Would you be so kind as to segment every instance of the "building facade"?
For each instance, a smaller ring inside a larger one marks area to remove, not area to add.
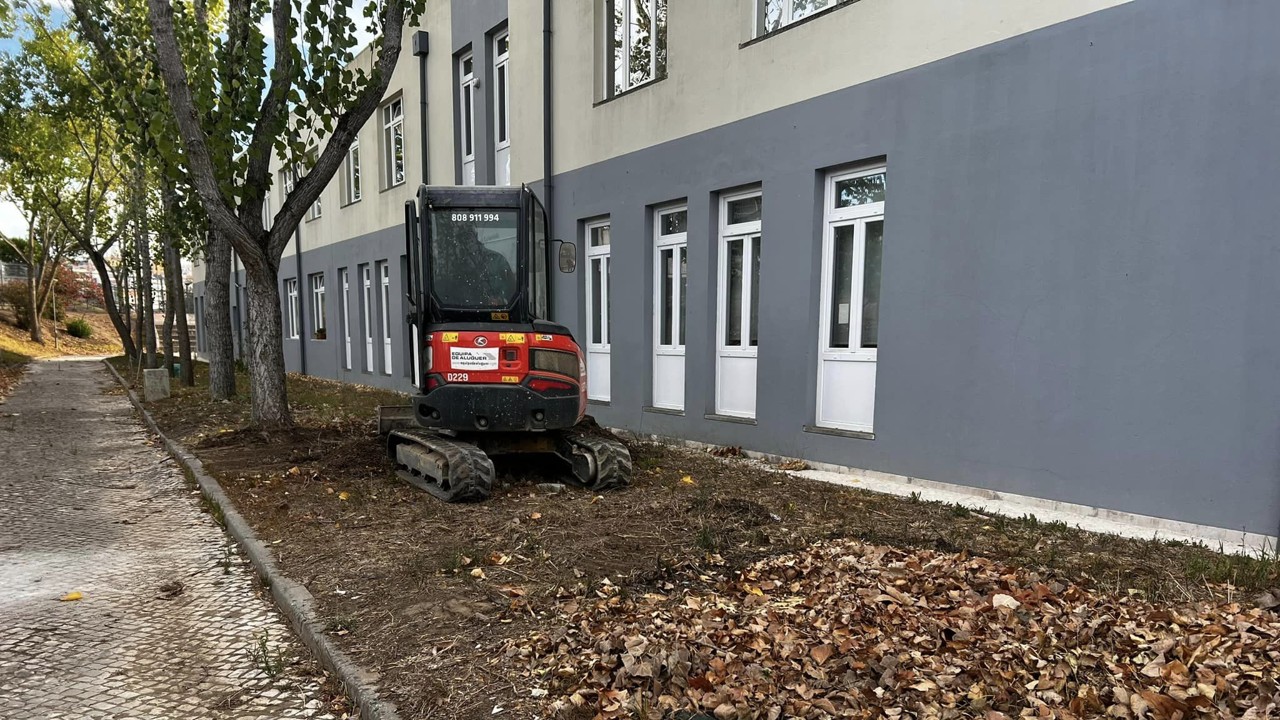
[[[578,271],[554,278],[554,318],[570,327],[587,353],[592,414],[606,426],[1270,536],[1280,531],[1280,340],[1267,318],[1279,306],[1280,138],[1280,5],[1262,0],[1063,0],[1059,2],[914,0],[555,0],[546,3],[454,0],[432,4],[412,31],[387,98],[307,222],[282,263],[280,282],[289,370],[409,391],[410,354],[405,340],[403,206],[420,184],[530,184],[548,203],[555,237],[578,243]],[[232,319],[243,334],[242,297]]]

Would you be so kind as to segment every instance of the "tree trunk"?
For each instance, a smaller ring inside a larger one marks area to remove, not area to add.
[[[38,300],[36,268],[28,264],[28,315],[30,325],[29,329],[31,340],[37,343],[43,344],[40,308]]]
[[[172,366],[174,359],[173,333],[174,317],[173,291],[174,281],[174,270],[171,255],[171,238],[167,237],[162,240],[165,293],[164,294],[164,314],[162,338],[166,370],[172,375]]]
[[[283,346],[281,304],[277,287],[278,267],[257,260],[245,263],[248,288],[250,354],[248,363],[251,399],[251,421],[255,426],[273,428],[293,426],[294,421],[288,404]]]
[[[113,291],[110,269],[103,254],[90,248],[85,249],[98,274],[102,289],[105,308],[113,325],[119,336],[125,353],[132,359],[136,358],[137,352],[129,327],[127,306],[123,317]]]
[[[176,246],[170,243],[168,247],[169,257],[168,262],[174,267],[169,298],[166,307],[172,307],[172,314],[176,322],[178,338],[178,358],[182,383],[188,387],[194,386],[194,370],[191,357],[190,330],[187,320],[187,310],[185,292],[182,281],[181,264],[181,256]]]
[[[206,255],[207,267],[205,281],[205,306],[203,316],[209,359],[209,388],[211,400],[231,400],[236,394],[234,347],[230,310],[230,281],[232,249],[230,243],[216,231],[209,230]]]

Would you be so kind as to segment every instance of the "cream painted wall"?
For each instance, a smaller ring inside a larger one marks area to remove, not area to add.
[[[597,63],[596,0],[558,0],[553,16],[554,68],[555,173],[564,172],[933,61],[1128,1],[1124,0],[861,0],[741,49],[738,45],[753,38],[754,0],[668,0],[668,78],[593,108],[599,97]],[[513,59],[512,75],[520,100],[512,100],[523,116],[538,117],[538,122],[514,121],[513,145],[523,151],[513,158],[513,176],[517,182],[541,178],[541,147],[540,99],[541,77],[540,40],[529,39]],[[511,2],[510,26],[540,38],[542,2]]]

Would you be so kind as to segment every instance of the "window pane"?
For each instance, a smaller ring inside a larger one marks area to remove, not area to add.
[[[663,249],[660,254],[660,303],[660,345],[672,345],[673,295],[673,284],[674,276],[673,249]]]
[[[533,204],[533,216],[534,260],[532,264],[533,272],[533,312],[535,317],[544,318],[548,317],[547,298],[548,281],[547,274],[547,239],[545,211],[541,203],[535,198]]]
[[[507,67],[505,64],[498,67],[498,86],[497,93],[498,115],[498,138],[499,142],[505,142],[507,139],[507,92],[506,88],[507,80]]]
[[[614,93],[619,93],[627,90],[627,45],[626,22],[627,0],[613,0],[613,17],[611,18],[612,28],[613,63],[612,68],[613,72],[612,83]]]
[[[462,74],[465,76],[469,76],[473,74],[473,58],[470,55],[462,60]]]
[[[473,155],[472,118],[472,86],[469,84],[464,86],[463,91],[463,127],[464,155],[469,156]]]
[[[429,212],[431,236],[431,268],[430,289],[443,307],[488,310],[498,310],[510,306],[519,290],[516,273],[518,266],[517,213],[515,209],[478,209],[453,207],[446,209],[434,209]]]
[[[759,0],[762,4],[762,10],[763,32],[767,33],[775,30],[782,26],[783,0]]]
[[[854,244],[855,240],[855,225],[845,225],[835,228],[834,233],[831,263],[832,271],[832,293],[830,309],[830,325],[829,348],[848,348],[850,343],[850,323]]]
[[[359,146],[353,145],[350,152],[351,170],[351,200],[359,200],[362,194],[361,187],[361,176]]]
[[[727,244],[728,255],[727,260],[726,315],[725,336],[724,341],[726,346],[738,346],[742,344],[742,330],[741,326],[742,312],[743,266],[743,240],[730,240]]]
[[[605,281],[604,314],[606,319],[605,326],[605,333],[604,342],[611,345],[611,323],[607,321],[609,317],[609,313],[611,309],[612,286],[611,277],[611,260],[609,256],[603,257]]]
[[[678,344],[683,347],[686,343],[686,334],[685,330],[686,322],[686,300],[687,278],[688,271],[687,264],[687,248],[683,246],[678,248],[680,273],[679,290],[680,297],[679,304],[679,339]]]
[[[591,306],[592,310],[591,325],[591,330],[589,342],[599,344],[602,340],[602,309],[601,305],[602,295],[603,270],[602,266],[603,258],[596,258],[591,260]]]
[[[508,53],[509,47],[509,35],[503,35],[497,39],[497,55],[504,55]]]
[[[761,217],[761,195],[728,202],[728,213],[727,224],[735,224],[760,221]]]
[[[393,174],[393,180],[395,184],[404,182],[405,178],[403,127],[402,123],[397,123],[393,129],[393,155],[394,159]]]
[[[608,225],[591,228],[591,233],[590,242],[593,247],[606,246],[610,245],[610,229]]]
[[[751,281],[749,341],[749,345],[753,347],[757,346],[757,337],[760,290],[760,259],[761,255],[760,242],[760,236],[754,236],[751,243]]]
[[[667,0],[655,0],[655,20],[656,26],[655,33],[655,66],[656,72],[655,77],[661,78],[666,76],[667,34],[666,22],[667,12]]]
[[[878,174],[841,180],[836,183],[836,207],[851,207],[885,201],[885,173]]]
[[[830,5],[833,0],[792,0],[793,4],[792,15],[791,21],[794,22],[814,13]]]
[[[671,235],[686,232],[687,220],[687,210],[680,210],[661,215],[660,220],[660,235]]]
[[[652,51],[650,4],[649,0],[631,0],[631,9],[628,28],[629,36],[629,87],[637,85],[651,79],[652,75],[651,61]]]
[[[862,348],[878,348],[878,312],[881,283],[881,267],[883,244],[883,219],[866,223],[866,252],[863,282],[863,310],[861,344]]]

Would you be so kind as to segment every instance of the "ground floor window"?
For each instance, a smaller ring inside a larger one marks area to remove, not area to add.
[[[364,335],[364,368],[366,372],[372,373],[374,369],[373,324],[373,312],[372,269],[368,263],[361,265],[362,289],[362,328]]]
[[[687,209],[682,206],[655,210],[654,326],[653,406],[683,411],[685,376],[685,301],[688,273],[687,250]]]
[[[759,190],[721,196],[720,205],[717,298],[718,312],[716,413],[725,415],[754,418],[756,410],[756,365],[758,338],[759,295],[762,237],[761,232],[762,196]]]
[[[611,391],[610,294],[610,225],[608,221],[592,222],[586,226],[584,242],[588,264],[586,275],[586,289],[588,390],[589,398],[601,401],[609,401]]]
[[[383,372],[390,376],[393,372],[392,361],[391,322],[390,291],[390,275],[388,262],[384,261],[380,263],[381,300],[380,307],[383,342]]]
[[[875,386],[879,339],[879,316],[884,239],[885,167],[832,173],[827,179],[824,197],[822,296],[818,377],[817,424],[821,426],[868,433],[873,431]]]
[[[286,328],[287,336],[292,339],[299,339],[301,323],[299,301],[298,279],[294,278],[285,280],[285,288],[287,301],[286,316]]]
[[[344,370],[352,370],[352,347],[349,318],[350,302],[348,268],[339,268],[339,274],[341,282],[340,309],[340,322],[343,336]]]
[[[313,318],[313,338],[318,339],[326,339],[325,285],[323,272],[310,275],[309,280],[311,295],[311,307]]]

